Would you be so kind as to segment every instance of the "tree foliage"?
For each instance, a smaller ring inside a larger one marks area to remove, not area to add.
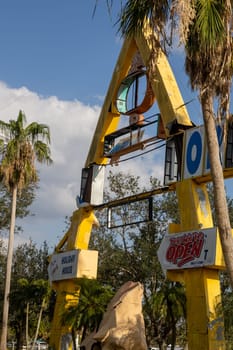
[[[20,195],[23,189],[27,188],[29,185],[38,181],[37,170],[35,164],[36,160],[41,163],[51,164],[52,160],[50,156],[51,152],[49,147],[50,141],[50,133],[49,128],[47,125],[34,122],[26,126],[26,115],[20,110],[17,119],[7,122],[0,120],[0,129],[2,133],[2,137],[0,140],[0,152],[1,156],[0,173],[1,180],[11,194],[12,198],[11,205],[10,226],[9,231],[8,248],[6,269],[5,282],[5,287],[2,318],[2,326],[0,347],[4,349],[6,348],[7,340],[7,329],[9,310],[9,298],[11,278],[11,273],[13,254],[13,249],[17,203],[18,194]]]
[[[178,335],[176,324],[184,325],[185,311],[185,296],[183,287],[178,283],[172,283],[167,281],[162,271],[157,256],[157,251],[163,236],[167,229],[167,224],[171,221],[178,222],[179,218],[175,204],[176,199],[174,194],[170,193],[169,194],[154,196],[153,201],[153,221],[134,225],[129,225],[116,228],[111,230],[107,229],[106,223],[103,218],[107,217],[107,213],[101,213],[98,219],[101,223],[100,228],[95,230],[92,235],[91,242],[91,246],[99,251],[98,279],[104,283],[108,283],[113,287],[115,291],[123,284],[129,280],[142,282],[144,288],[143,309],[146,328],[146,335],[148,344],[156,343],[161,345],[172,343],[174,344]],[[144,191],[140,183],[140,177],[133,176],[129,174],[124,174],[120,172],[114,173],[110,171],[108,178],[109,188],[105,195],[107,201]],[[137,217],[143,217],[148,208],[145,203],[140,201],[135,203],[133,207],[134,213]],[[117,217],[122,216],[122,221],[124,224],[125,214],[129,211],[129,204],[125,204],[125,208],[120,207],[115,209]],[[151,178],[151,188],[154,188],[160,184],[157,179]],[[174,303],[176,293],[178,297]],[[132,211],[132,206],[130,206],[130,211]]]
[[[92,332],[98,329],[100,323],[107,306],[113,295],[112,289],[110,286],[101,284],[99,281],[86,279],[85,278],[77,282],[79,286],[80,290],[80,294],[78,303],[74,306],[72,305],[64,312],[63,317],[63,322],[71,325],[73,329],[77,330],[81,336],[81,342],[85,337],[88,332]]]
[[[107,214],[104,210],[99,212],[98,218],[101,224],[100,228],[93,230],[90,247],[99,250],[99,261],[97,281],[79,280],[77,284],[81,287],[79,303],[65,312],[63,320],[72,326],[74,333],[85,335],[97,328],[108,303],[112,296],[124,282],[131,280],[141,282],[144,286],[143,309],[148,344],[163,347],[167,344],[181,343],[186,339],[185,308],[186,298],[185,300],[184,287],[180,284],[166,280],[157,257],[157,250],[169,222],[179,222],[175,193],[171,192],[153,197],[153,222],[143,223],[139,225],[130,225],[111,230],[107,228],[106,221]],[[49,254],[49,248],[46,242],[39,249],[33,241],[17,246],[14,255],[12,273],[12,288],[10,298],[10,318],[9,325],[11,337],[18,340],[18,347],[26,342],[26,317],[28,304],[29,330],[29,338],[33,339],[37,326],[38,317],[44,297],[48,298],[43,310],[43,316],[39,331],[39,337],[48,338],[54,303],[54,295],[49,292],[47,278],[47,258]],[[139,177],[128,174],[110,172],[108,180],[109,184],[106,194],[106,200],[123,197],[125,193],[129,194],[143,191]],[[231,310],[232,300],[228,277],[224,274],[221,278],[224,314],[227,339],[232,342],[232,333],[233,323]],[[4,274],[4,266],[6,251],[0,247],[0,269]],[[135,212],[139,215],[148,208],[140,202],[134,205]],[[151,188],[160,185],[157,179],[151,178]],[[232,212],[232,200],[228,199],[229,212]],[[0,284],[1,295],[3,295],[3,285]],[[211,186],[209,192],[211,197],[212,191]]]
[[[9,317],[9,339],[17,340],[16,348],[19,349],[26,343],[26,329],[27,309],[28,311],[28,317],[29,339],[32,339],[36,331],[38,317],[44,298],[47,300],[43,307],[44,307],[43,319],[40,326],[39,335],[47,338],[49,334],[50,316],[50,304],[52,301],[51,290],[48,281],[48,277],[47,268],[48,262],[47,260],[49,252],[48,246],[46,242],[39,248],[37,248],[36,244],[31,241],[20,245],[14,250],[11,287]],[[4,274],[5,269],[5,260],[6,252],[2,251],[3,258],[0,267]],[[3,306],[2,304],[4,289],[3,283],[0,287],[1,302],[0,307],[1,311]]]
[[[0,214],[0,232],[2,236],[3,236],[7,229],[8,231],[9,229],[11,213],[11,202],[12,200],[11,195],[4,184],[0,182],[0,209],[1,207]],[[30,206],[32,203],[35,197],[35,190],[38,186],[35,184],[31,184],[26,188],[22,190],[21,194],[17,199],[16,217],[21,219],[29,215],[30,215]],[[17,226],[16,227],[16,232],[21,230],[21,227]]]
[[[176,195],[174,191],[161,195],[153,197],[153,222],[136,225],[131,225],[121,228],[107,229],[106,220],[108,216],[106,212],[100,212],[98,219],[101,223],[100,227],[93,232],[91,240],[91,247],[99,250],[99,256],[98,279],[104,283],[110,283],[116,291],[124,282],[129,280],[140,281],[144,287],[144,295],[143,304],[148,344],[156,344],[162,347],[166,344],[174,344],[178,340],[180,345],[186,341],[186,326],[185,322],[186,310],[186,300],[184,292],[184,288],[181,284],[172,282],[166,280],[157,257],[157,251],[164,233],[165,233],[169,222],[179,223],[179,215]],[[124,197],[124,193],[129,194],[141,192],[145,189],[140,187],[140,177],[134,177],[130,174],[114,173],[110,171],[108,179],[109,184],[109,188],[105,195],[107,201]],[[224,317],[226,321],[225,326],[226,339],[231,342],[231,331],[233,326],[231,314],[231,290],[228,276],[225,272],[221,274],[221,280]],[[213,187],[209,184],[208,191],[212,208],[214,222],[216,223],[213,199]],[[142,215],[142,211],[147,209],[140,204],[134,206],[137,215]],[[232,199],[228,197],[227,200],[229,210],[230,218],[233,218],[232,214],[233,210]],[[160,185],[157,179],[151,178],[151,188],[155,188]],[[134,187],[131,193],[129,189]]]

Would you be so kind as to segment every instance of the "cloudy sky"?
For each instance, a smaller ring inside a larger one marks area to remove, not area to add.
[[[42,0],[38,1],[24,0],[19,1],[7,0],[0,0],[0,119],[7,121],[16,118],[20,109],[24,110],[28,122],[36,121],[50,125],[52,142],[51,147],[54,164],[49,167],[44,166],[40,167],[40,188],[37,193],[37,197],[30,210],[36,215],[24,219],[22,225],[25,231],[16,238],[16,243],[22,242],[30,238],[40,245],[45,239],[52,248],[61,236],[64,228],[64,220],[66,215],[70,216],[75,208],[75,198],[80,189],[80,180],[81,170],[84,165],[101,108],[122,43],[117,33],[117,28],[114,24],[116,18],[110,19],[107,9],[105,0],[99,1],[94,18],[93,15],[95,0]],[[171,58],[171,63],[185,101],[194,100],[188,105],[195,120],[201,124],[201,111],[196,97],[191,93],[187,78],[184,73],[182,53],[180,49],[174,49]],[[143,176],[148,175],[161,176],[162,169],[154,163],[154,159],[141,157],[137,162],[124,164],[124,171],[130,170],[132,174]]]

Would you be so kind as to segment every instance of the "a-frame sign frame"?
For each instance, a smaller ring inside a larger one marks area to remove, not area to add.
[[[104,152],[105,137],[115,132],[118,126],[121,114],[117,108],[116,101],[121,83],[127,78],[132,65],[133,58],[138,51],[147,72],[148,64],[151,57],[150,27],[146,26],[141,34],[125,40],[114,70],[112,77],[86,160],[83,178],[85,183],[81,185],[81,197],[79,209],[73,213],[71,226],[55,249],[55,254],[60,254],[66,252],[87,250],[92,227],[97,222],[94,213],[96,206],[100,204],[99,196],[93,195],[97,188],[103,190],[103,182],[102,169],[109,161]],[[223,320],[216,313],[216,306],[220,299],[219,269],[223,268],[220,245],[218,239],[215,250],[218,257],[218,263],[211,266],[167,271],[167,276],[172,280],[184,282],[187,299],[187,312],[188,344],[189,350],[214,350],[225,349]],[[164,129],[165,139],[193,127],[193,123],[190,119],[173,73],[164,53],[160,51],[154,66],[153,74],[149,74],[149,80],[155,98],[159,108]],[[198,231],[213,227],[212,215],[205,183],[197,183],[191,178],[175,183],[175,188],[177,195],[180,214],[180,225],[170,225],[169,229],[170,233],[189,232]],[[51,332],[50,343],[56,350],[62,349],[62,343],[71,330],[69,326],[64,326],[61,321],[61,312],[71,304],[78,301],[78,288],[75,282],[76,276],[51,282],[58,295]],[[85,205],[81,202],[85,200]]]
[[[101,164],[106,161],[103,157],[103,144],[105,136],[116,130],[119,120],[120,114],[116,108],[115,103],[119,87],[121,83],[127,75],[130,69],[135,54],[138,50],[146,67],[151,57],[150,28],[145,28],[145,31],[139,36],[129,38],[125,40],[115,67],[109,87],[102,109],[86,161],[86,168],[94,163]],[[167,136],[169,136],[173,125],[177,124],[186,127],[190,127],[193,125],[190,119],[182,97],[173,73],[164,53],[161,50],[154,68],[154,76],[149,78],[161,115]]]

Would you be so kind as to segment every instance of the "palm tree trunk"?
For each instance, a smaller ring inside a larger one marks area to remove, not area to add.
[[[6,269],[5,284],[5,288],[3,306],[2,327],[2,329],[0,347],[1,350],[6,350],[7,348],[7,331],[8,325],[9,303],[10,284],[11,280],[11,273],[13,256],[14,240],[15,223],[16,215],[16,211],[17,191],[17,187],[16,185],[13,189],[12,193],[12,197],[11,218],[9,235],[8,246],[7,262]]]
[[[201,102],[205,127],[208,148],[211,170],[212,179],[213,183],[214,197],[214,202],[216,213],[217,224],[220,236],[221,244],[227,270],[232,288],[233,290],[233,240],[231,226],[230,222],[225,190],[223,171],[219,154],[219,146],[217,137],[215,121],[213,109],[213,97],[209,89],[205,89],[207,90],[201,94]]]
[[[46,301],[46,298],[43,298],[41,306],[39,315],[37,325],[37,327],[33,343],[31,349],[32,350],[35,348],[36,341],[39,333],[40,323],[41,323],[42,315],[45,305]]]
[[[27,302],[26,311],[26,345],[28,350],[29,339],[28,338],[28,327],[29,313],[29,302]]]
[[[76,333],[74,327],[72,327],[71,331],[73,346],[73,350],[77,350],[76,343]]]

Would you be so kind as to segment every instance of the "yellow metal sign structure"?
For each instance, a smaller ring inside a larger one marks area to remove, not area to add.
[[[177,271],[167,271],[167,277],[172,280],[182,282],[185,284],[187,304],[188,347],[192,350],[198,349],[205,350],[221,350],[225,349],[224,334],[224,326],[223,319],[217,313],[217,307],[221,302],[221,293],[219,279],[219,268],[224,268],[224,263],[222,259],[220,243],[218,239],[216,249],[216,262],[217,266],[187,269]],[[192,180],[189,179],[176,184],[176,191],[178,198],[181,222],[180,225],[170,225],[170,233],[213,227],[213,223],[210,205],[205,184],[198,185]]]
[[[187,306],[188,342],[189,350],[216,350],[225,349],[223,331],[223,320],[217,316],[215,307],[220,300],[220,285],[218,275],[218,266],[212,266],[174,271],[170,271],[166,274],[171,280],[184,282],[187,296]],[[124,43],[116,65],[97,125],[85,164],[87,170],[94,165],[104,165],[110,161],[104,154],[104,141],[106,136],[116,131],[120,118],[120,113],[115,102],[119,96],[119,89],[122,83],[126,78],[132,67],[133,58],[138,51],[148,73],[148,65],[151,55],[150,30],[147,26],[140,35],[126,39]],[[150,84],[160,112],[164,129],[162,133],[164,138],[169,138],[175,133],[183,133],[185,129],[193,127],[174,76],[165,55],[160,51],[154,66],[153,74],[148,75]],[[197,184],[193,179],[187,179],[172,185],[176,190],[180,212],[180,227],[170,225],[170,232],[180,232],[214,227],[212,216],[205,184]],[[78,302],[79,289],[74,280],[54,281],[52,287],[56,290],[57,298],[50,340],[51,347],[56,350],[62,350],[62,344],[66,342],[66,349],[71,349],[71,343],[69,337],[71,329],[61,323],[62,312],[71,304]],[[78,249],[88,249],[88,245],[92,227],[96,222],[93,208],[90,202],[86,207],[81,208],[74,212],[71,221],[71,226],[55,249],[56,253]],[[221,249],[218,243],[217,252]]]
[[[84,253],[83,261],[79,261],[77,275],[75,278],[63,279],[56,278],[52,283],[52,287],[56,292],[56,301],[49,342],[52,349],[56,350],[67,349],[72,349],[71,326],[65,325],[62,321],[62,316],[65,310],[69,308],[72,305],[77,305],[79,294],[79,289],[77,279],[80,275],[84,275],[87,277],[92,278],[96,275],[97,261],[95,252],[87,251],[91,232],[93,225],[98,225],[98,221],[91,209],[86,207],[76,210],[72,215],[70,228],[55,248],[55,257],[60,253],[62,256],[66,251],[73,255],[73,251],[80,250],[85,253],[85,249],[87,253],[86,258]],[[93,255],[93,260],[88,262],[84,259],[91,259]],[[54,255],[50,259],[50,264],[52,263]],[[86,265],[90,271],[87,271]]]

